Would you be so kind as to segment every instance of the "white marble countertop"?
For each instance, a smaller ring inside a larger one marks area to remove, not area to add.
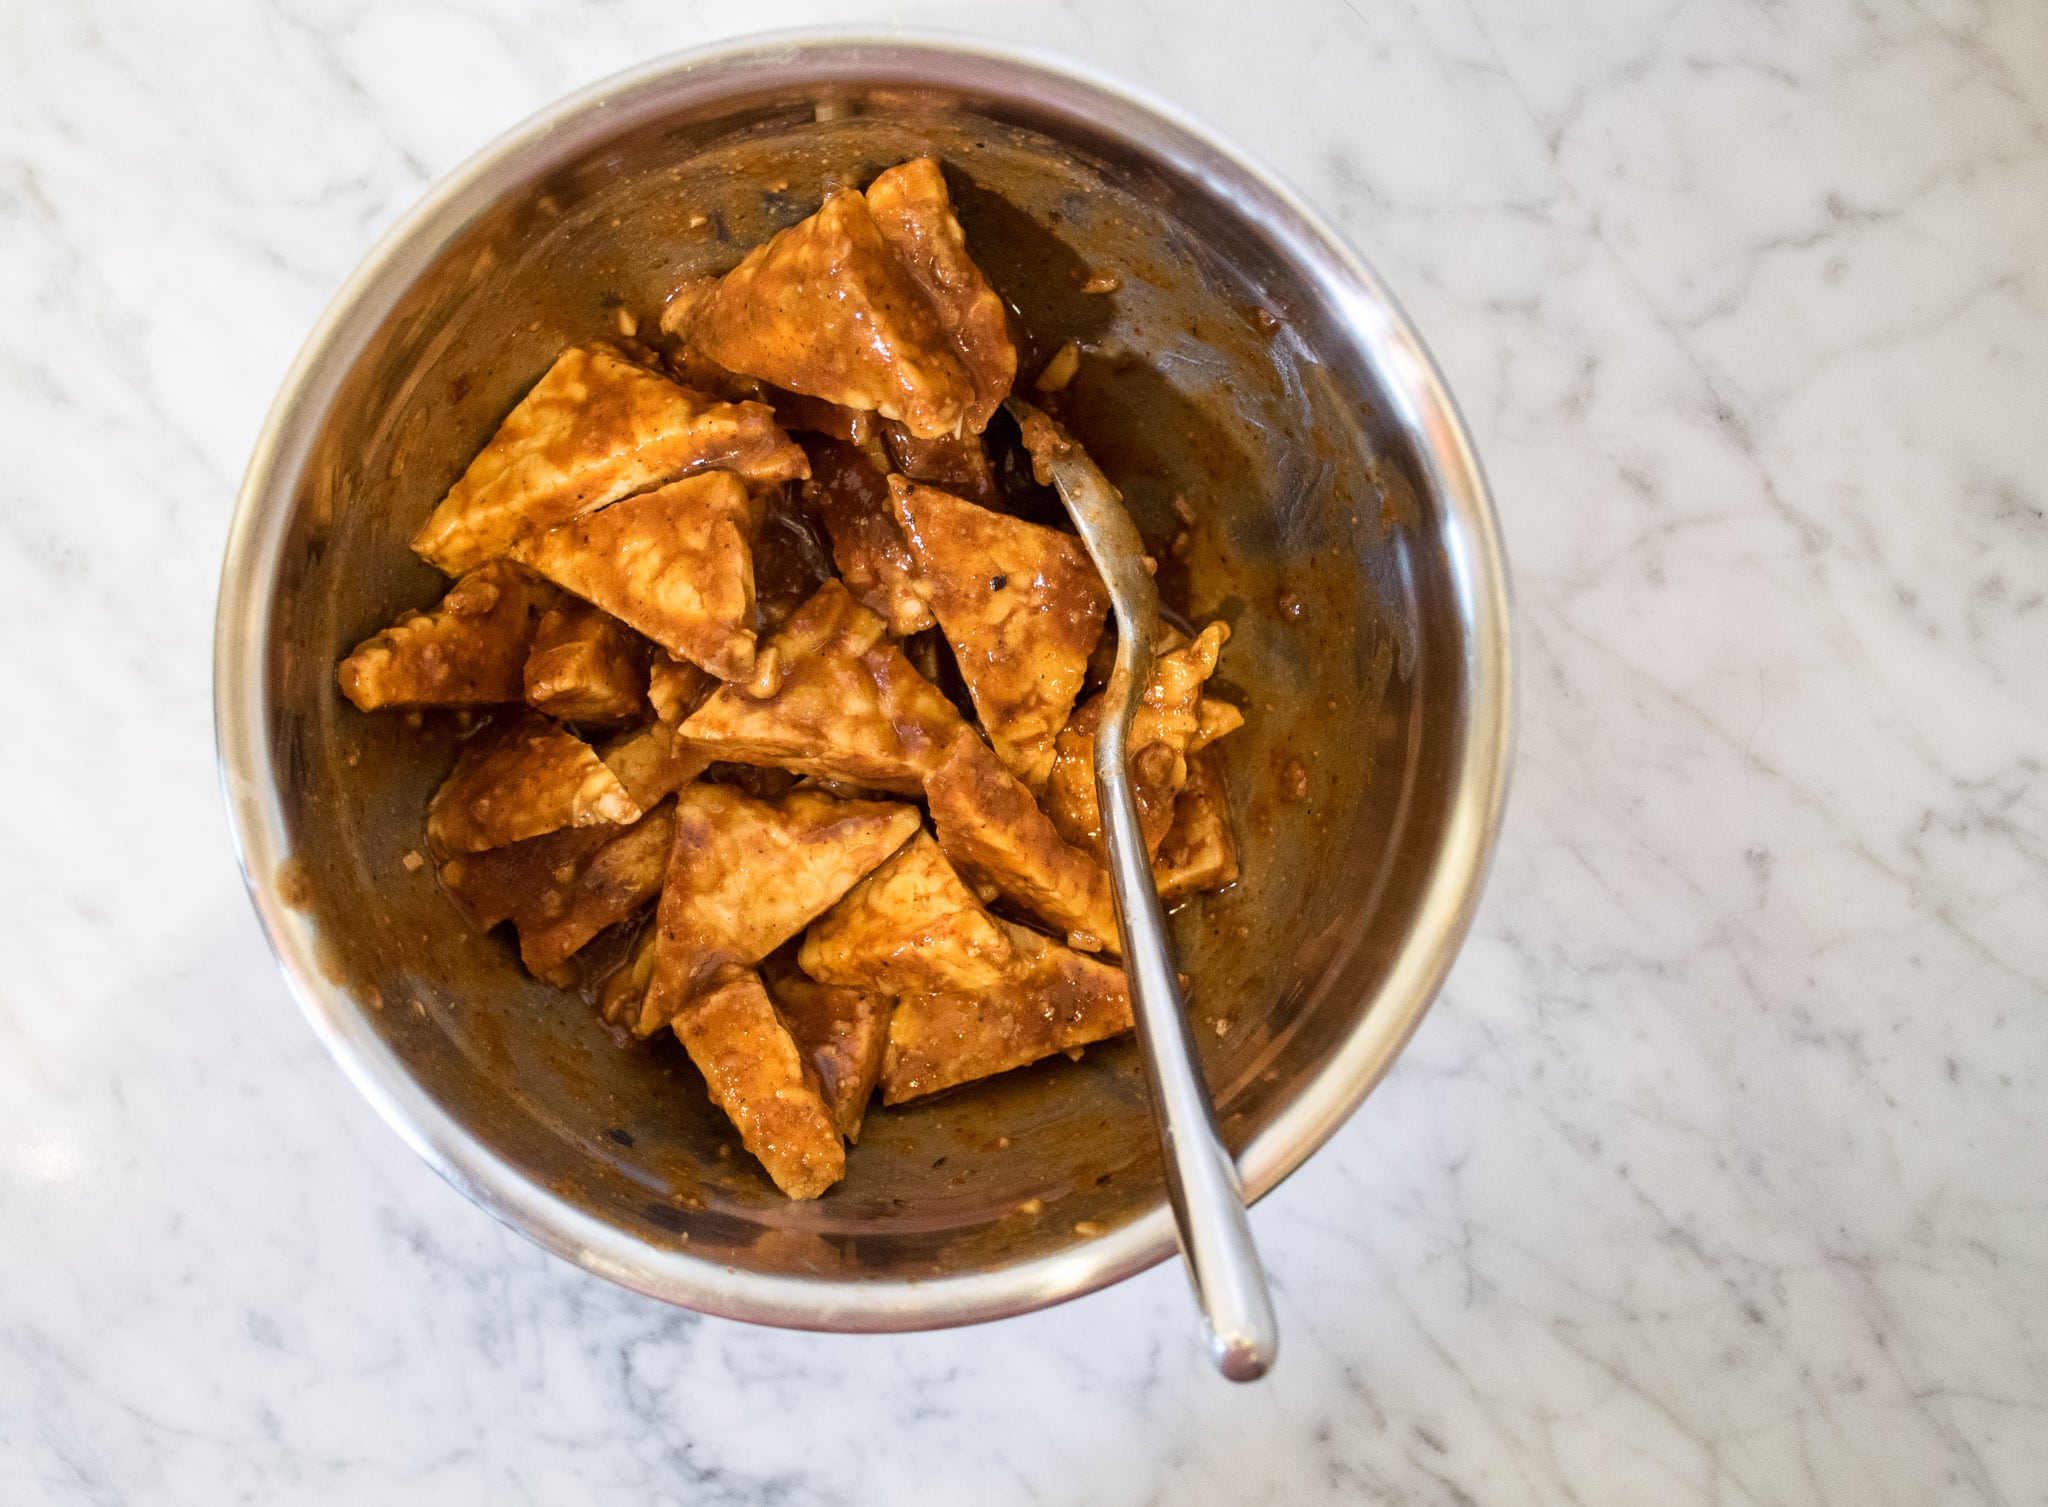
[[[1795,5],[1634,6],[1615,0],[934,6],[314,0],[106,3],[0,6],[0,621],[8,665],[0,862],[0,1502],[751,1503],[2038,1503],[2048,1499],[2048,120],[2048,10],[2036,0],[1805,0]],[[1372,257],[1436,347],[1491,467],[1517,578],[1523,721],[1507,831],[1476,931],[1443,997],[1388,1083],[1316,1159],[1255,1212],[1288,1342],[1276,1377],[1237,1391],[1208,1374],[1175,1267],[1057,1310],[980,1330],[900,1338],[818,1338],[698,1319],[606,1286],[499,1228],[420,1164],[335,1071],[286,997],[241,890],[214,782],[208,657],[215,579],[234,487],[272,391],[338,280],[430,180],[522,114],[612,69],[729,31],[832,18],[944,23],[1066,50],[1190,107],[1292,176]]]

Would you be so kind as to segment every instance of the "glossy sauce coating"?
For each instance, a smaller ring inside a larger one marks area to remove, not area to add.
[[[537,713],[520,711],[484,730],[466,744],[452,774],[429,805],[427,831],[436,849],[445,853],[478,852],[564,828],[632,822],[643,813],[628,792],[587,743]]]
[[[1042,789],[1053,767],[1055,738],[1071,712],[1108,611],[1108,592],[1076,537],[978,506],[938,490],[891,477],[890,498],[914,556],[920,591],[938,617],[996,755],[1031,789]]]
[[[675,837],[657,917],[653,975],[632,1027],[642,1037],[662,1028],[723,966],[756,964],[826,910],[918,829],[916,808],[890,802],[842,800],[813,791],[795,790],[771,804],[728,786],[700,782],[685,787],[676,797]]]
[[[436,567],[455,575],[471,569],[575,517],[644,489],[691,473],[717,468],[732,471],[754,486],[775,486],[807,474],[807,459],[774,422],[772,411],[758,403],[726,404],[685,389],[604,345],[566,350],[505,420],[415,537],[412,548]]]
[[[343,661],[338,673],[342,691],[359,710],[492,704],[518,700],[524,693],[524,671],[542,616],[560,599],[557,589],[510,560],[493,560],[459,579],[433,611],[409,613],[362,643]]]

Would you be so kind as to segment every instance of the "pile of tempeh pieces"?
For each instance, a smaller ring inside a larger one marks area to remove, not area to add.
[[[1091,766],[1100,699],[1081,700],[1108,611],[1101,580],[1073,535],[1004,512],[982,432],[1016,376],[1010,314],[969,257],[937,163],[923,158],[889,170],[754,249],[729,274],[680,289],[647,342],[571,346],[521,400],[417,533],[412,548],[455,581],[434,610],[411,613],[356,648],[340,666],[341,689],[359,709],[489,708],[429,807],[426,830],[442,882],[478,928],[512,922],[528,969],[568,985],[593,938],[643,928],[593,990],[609,1022],[642,1038],[673,1029],[750,1151],[787,1196],[814,1198],[838,1180],[875,1088],[892,1105],[1130,1029]],[[1142,824],[1165,900],[1233,883],[1238,866],[1214,741],[1243,722],[1235,706],[1204,692],[1229,630],[1217,621],[1190,637],[1167,630],[1131,743]],[[963,697],[948,697],[940,654],[949,654]]]

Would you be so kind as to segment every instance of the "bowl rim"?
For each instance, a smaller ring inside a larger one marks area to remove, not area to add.
[[[1241,210],[1256,201],[1262,227],[1341,301],[1340,321],[1384,384],[1445,514],[1444,556],[1466,626],[1463,675],[1466,721],[1442,837],[1415,911],[1376,996],[1337,1051],[1238,1157],[1248,1198],[1262,1198],[1324,1144],[1384,1075],[1432,1003],[1472,922],[1499,831],[1512,755],[1515,696],[1508,575],[1487,483],[1449,389],[1415,329],[1367,262],[1277,174],[1170,103],[1098,70],[1043,50],[939,30],[826,27],[747,35],[662,55],[561,98],[504,132],[439,180],[375,242],[328,304],[290,367],[262,426],[236,500],[222,566],[214,641],[215,725],[221,782],[237,857],[270,946],[316,1036],[378,1112],[442,1178],[507,1225],[587,1270],[634,1290],[700,1312],[776,1326],[838,1332],[890,1332],[947,1327],[1020,1314],[1100,1289],[1173,1255],[1176,1235],[1165,1199],[1141,1217],[1070,1248],[1003,1268],[924,1279],[799,1277],[749,1272],[679,1249],[654,1247],[558,1198],[489,1148],[436,1102],[370,1025],[366,1010],[321,972],[312,920],[289,904],[278,877],[289,853],[269,738],[265,676],[271,598],[291,502],[313,441],[347,372],[423,266],[501,195],[492,178],[513,162],[528,179],[542,156],[566,156],[665,107],[718,94],[717,76],[766,65],[796,69],[792,83],[872,81],[883,53],[941,87],[1033,89],[1036,102],[1086,103],[1098,127],[1144,126],[1145,141]]]

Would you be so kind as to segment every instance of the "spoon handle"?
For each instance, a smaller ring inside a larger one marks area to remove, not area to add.
[[[1151,674],[1161,606],[1142,540],[1115,487],[1059,426],[1033,407],[1012,396],[1005,405],[1016,420],[1040,480],[1054,483],[1109,592],[1118,627],[1116,654],[1095,736],[1094,770],[1123,957],[1178,1236],[1220,1371],[1232,1381],[1254,1381],[1269,1371],[1277,1349],[1277,1328],[1260,1260],[1252,1241],[1237,1167],[1222,1142],[1198,1061],[1135,803],[1129,749],[1135,713]]]
[[[1209,1332],[1212,1356],[1225,1378],[1241,1382],[1259,1379],[1271,1367],[1278,1347],[1277,1327],[1260,1259],[1253,1244],[1238,1170],[1221,1138],[1201,1072],[1150,867],[1124,758],[1129,726],[1128,699],[1121,716],[1106,716],[1098,732],[1096,775],[1120,936],[1142,1053],[1154,1100],[1167,1186],[1183,1253]]]

